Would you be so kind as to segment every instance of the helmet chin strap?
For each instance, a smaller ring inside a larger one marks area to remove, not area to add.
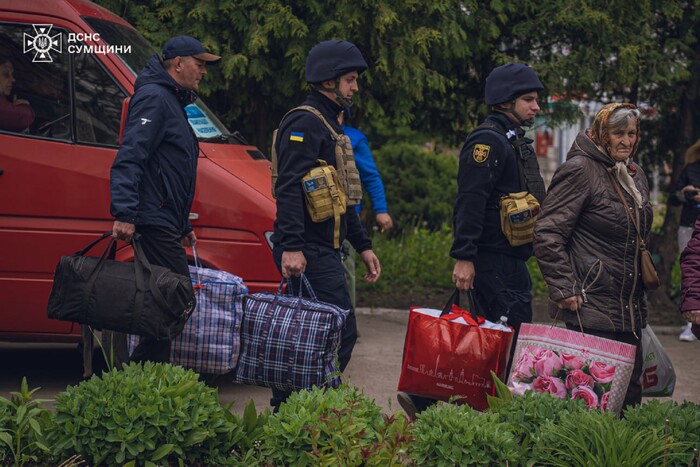
[[[344,97],[339,89],[340,85],[340,79],[335,79],[335,87],[329,88],[331,87],[326,87],[321,84],[318,84],[317,87],[327,92],[334,94],[338,103],[343,107],[352,107],[353,104],[352,99]]]
[[[515,111],[515,101],[511,101],[508,108],[496,108],[496,110],[500,112],[505,114],[509,114],[513,115],[518,122],[520,126],[531,127],[534,123],[534,119],[525,119],[521,116]]]

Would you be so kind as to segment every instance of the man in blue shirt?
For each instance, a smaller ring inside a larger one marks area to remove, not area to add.
[[[377,224],[382,233],[393,229],[393,221],[388,212],[384,186],[373,156],[370,150],[367,137],[360,130],[345,123],[350,117],[349,109],[345,108],[341,116],[343,134],[348,136],[351,142],[357,168],[359,172],[362,185],[369,195]],[[353,308],[356,306],[355,291],[355,251],[347,240],[343,245],[344,258],[343,263],[347,283]],[[362,206],[358,204],[355,208],[359,214]]]

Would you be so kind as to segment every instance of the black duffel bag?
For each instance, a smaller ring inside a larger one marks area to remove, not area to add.
[[[49,318],[86,324],[97,328],[162,339],[171,339],[180,333],[195,307],[195,294],[190,277],[178,274],[165,267],[150,264],[138,244],[139,235],[135,234],[132,239],[134,262],[120,262],[112,259],[116,251],[116,239],[111,238],[101,257],[83,256],[96,244],[112,235],[108,232],[71,256],[62,257],[57,266],[47,309]]]

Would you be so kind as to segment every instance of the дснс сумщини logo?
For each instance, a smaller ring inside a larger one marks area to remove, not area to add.
[[[60,53],[62,52],[62,41],[61,32],[53,36],[50,35],[53,25],[49,24],[32,24],[36,35],[24,34],[24,54],[32,51],[36,52],[32,62],[53,62],[50,51],[54,51]]]

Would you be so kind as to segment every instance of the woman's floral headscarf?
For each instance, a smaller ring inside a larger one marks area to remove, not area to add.
[[[629,103],[612,103],[604,106],[597,114],[593,122],[593,126],[586,131],[587,136],[612,159],[612,157],[609,152],[609,142],[610,140],[608,122],[613,113],[617,110],[623,108],[637,109],[636,105]],[[640,122],[637,117],[636,124],[638,137],[631,151],[630,157],[623,161],[614,161],[614,167],[611,172],[617,179],[620,183],[623,189],[629,193],[634,199],[638,206],[642,206],[643,201],[642,196],[632,178],[637,172],[631,163],[631,157],[635,155],[639,141],[639,132]]]
[[[610,155],[608,149],[610,139],[608,123],[610,116],[617,110],[623,108],[638,109],[633,103],[610,103],[601,108],[594,119],[592,127],[586,131],[587,136],[598,146],[604,150],[606,154]],[[635,156],[639,142],[640,121],[638,118],[636,122],[637,130],[637,141],[632,149],[630,157]]]

